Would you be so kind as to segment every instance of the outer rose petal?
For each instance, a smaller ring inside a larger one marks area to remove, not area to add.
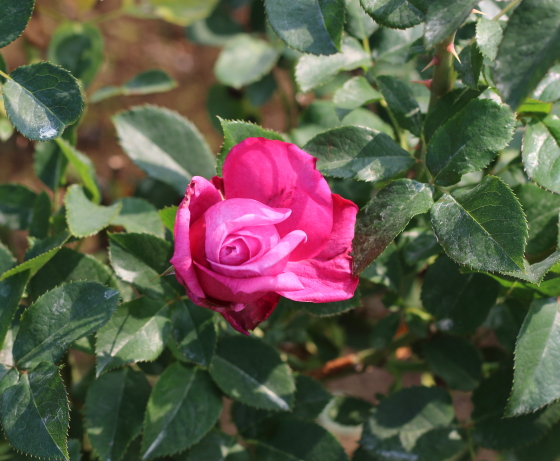
[[[190,224],[194,222],[203,215],[206,210],[218,202],[223,201],[221,195],[211,183],[202,177],[195,176],[187,188],[185,197],[179,207],[176,219],[174,231],[175,239],[175,247],[174,254],[170,262],[174,266],[177,279],[183,285],[188,287],[188,291],[198,298],[204,298],[205,295],[200,286],[192,263],[192,259],[190,241]]]
[[[334,215],[334,224],[333,231],[323,251],[316,257],[310,260],[288,263],[285,271],[294,272],[306,288],[296,292],[280,292],[282,296],[297,301],[322,303],[346,300],[352,297],[357,287],[359,279],[352,276],[352,258],[349,254],[352,249],[352,241],[354,234],[354,229],[358,207],[352,202],[341,197],[333,193]]]
[[[353,296],[359,281],[358,277],[352,277],[352,258],[348,255],[342,255],[328,261],[319,261],[315,259],[297,262],[291,262],[287,264],[286,270],[295,274],[304,286],[304,290],[289,292],[279,292],[279,294],[287,298],[295,301],[321,303],[340,301],[349,299]]]
[[[280,297],[277,293],[269,293],[264,296],[248,304],[245,309],[237,312],[230,310],[222,312],[223,316],[229,324],[238,331],[247,335],[249,334],[248,330],[253,330],[262,322],[268,318],[278,304]]]
[[[356,204],[349,200],[343,198],[337,194],[332,194],[333,202],[333,228],[329,239],[323,251],[313,259],[324,260],[328,260],[343,254],[349,254],[352,250],[352,241],[354,237],[355,226],[356,220],[356,216],[359,210]]]
[[[274,208],[288,208],[292,210],[291,216],[283,222],[276,225],[281,238],[295,230],[303,230],[309,239],[300,245],[291,255],[290,260],[297,261],[314,257],[322,251],[331,233],[333,224],[332,195],[327,182],[315,167],[316,159],[292,144],[260,138],[248,138],[234,147],[227,156],[223,166],[223,176],[225,196],[228,200],[234,198],[251,198]]]
[[[270,276],[264,276],[245,278],[238,278],[228,277],[217,273],[195,262],[199,282],[207,296],[220,300],[236,303],[248,303],[255,300],[269,292],[290,292],[296,290],[302,290],[304,287],[295,275],[289,272],[285,272],[278,275]]]

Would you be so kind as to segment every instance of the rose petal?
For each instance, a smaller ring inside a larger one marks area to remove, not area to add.
[[[354,233],[356,220],[356,216],[358,212],[358,207],[351,201],[343,198],[337,194],[332,194],[333,200],[333,228],[329,239],[323,251],[313,259],[326,261],[343,254],[349,254],[352,250],[352,241],[354,237]]]
[[[242,333],[248,335],[250,330],[254,330],[258,325],[268,318],[278,304],[280,297],[277,293],[269,293],[264,296],[248,304],[245,309],[237,312],[233,311],[228,311],[222,312],[223,316],[233,328]]]
[[[183,285],[188,287],[190,292],[194,295],[200,298],[204,298],[205,296],[198,282],[192,263],[190,235],[190,225],[203,215],[206,210],[222,200],[221,195],[210,182],[201,177],[195,176],[187,188],[185,196],[178,209],[174,230],[175,240],[175,245],[174,254],[170,262],[174,267],[177,280]]]
[[[322,303],[346,300],[352,297],[357,287],[359,281],[358,277],[352,277],[352,258],[348,255],[342,255],[327,261],[319,261],[315,259],[297,262],[289,262],[286,267],[285,271],[294,273],[305,287],[303,290],[290,292],[282,292],[278,291],[279,294],[293,301]]]
[[[303,289],[303,285],[294,274],[287,272],[272,276],[265,276],[245,278],[233,278],[218,274],[195,262],[195,264],[199,282],[207,297],[215,298],[216,300],[233,302],[238,303],[247,303],[255,300],[269,292],[289,292]]]
[[[231,265],[218,264],[212,262],[211,266],[214,271],[225,276],[241,278],[248,277],[255,277],[273,275],[277,275],[282,273],[288,261],[290,255],[298,245],[306,240],[306,236],[304,232],[300,231],[293,231],[282,239],[278,244],[271,249],[263,256],[252,262],[235,266]]]
[[[207,259],[212,262],[219,263],[219,253],[225,239],[229,235],[242,228],[250,226],[272,226],[285,220],[290,216],[291,212],[289,209],[274,209],[254,200],[237,198],[239,199],[224,200],[207,209],[204,215],[206,223],[206,237],[205,246]]]
[[[234,147],[227,156],[223,166],[224,191],[226,199],[241,198],[253,199],[274,208],[288,208],[292,210],[291,216],[283,222],[276,225],[281,238],[295,230],[305,231],[308,239],[306,243],[302,244],[292,253],[290,260],[295,261],[311,258],[320,253],[331,234],[333,222],[332,206],[332,194],[326,181],[315,166],[316,159],[293,144],[261,138],[248,138]]]

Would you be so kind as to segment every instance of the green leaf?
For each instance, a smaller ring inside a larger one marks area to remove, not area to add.
[[[279,57],[278,51],[266,41],[251,36],[247,34],[241,34],[227,42],[219,55],[214,68],[215,75],[220,83],[239,89],[244,86],[258,81],[270,72],[275,65]]]
[[[215,158],[199,131],[193,124],[175,112],[154,106],[144,105],[119,114],[113,117],[121,145],[134,163],[151,177],[162,181],[176,189],[182,196],[193,175],[197,175],[209,178],[213,176],[215,165]]]
[[[269,23],[278,36],[292,48],[302,52],[318,55],[331,55],[337,53],[341,48],[341,40],[345,17],[345,0],[325,0],[321,1],[307,0],[302,1],[292,0],[265,0],[265,7]]]
[[[9,72],[8,69],[7,64],[2,54],[0,54],[0,70],[6,74],[10,73]],[[0,140],[5,141],[11,137],[11,134],[6,138],[4,133],[1,133],[0,138]],[[0,84],[4,84],[6,82],[6,78],[1,75],[0,76]],[[2,120],[6,120],[3,117]],[[8,123],[9,125],[9,120]]]
[[[31,17],[33,11],[35,0],[19,0],[15,2],[12,0],[0,0],[0,48],[5,47],[19,37],[26,27]]]
[[[479,170],[487,166],[503,148],[507,146],[513,135],[515,120],[512,113],[507,106],[498,104],[491,100],[480,100],[476,99],[469,102],[464,109],[455,115],[436,131],[429,143],[426,158],[426,165],[434,177],[436,185],[448,186],[459,182],[462,175]]]
[[[446,383],[449,388],[466,392],[474,390],[482,378],[482,360],[479,352],[471,342],[463,338],[450,336],[438,336],[422,345],[423,356],[429,366],[434,374],[441,377]]]
[[[515,193],[526,213],[529,226],[529,239],[527,243],[526,252],[534,254],[544,252],[556,247],[558,235],[558,217],[560,210],[560,196],[549,193],[536,185],[531,183],[527,183],[516,188]]]
[[[440,254],[442,249],[438,243],[433,231],[420,228],[411,229],[403,234],[407,239],[402,248],[401,252],[405,263],[411,266],[419,263],[423,263],[431,257]]]
[[[74,168],[80,177],[81,181],[92,197],[92,200],[96,203],[100,203],[101,195],[95,179],[96,173],[92,162],[88,157],[78,151],[65,140],[63,139],[57,139],[56,142],[68,161]]]
[[[249,85],[246,89],[245,95],[252,106],[261,107],[271,99],[278,87],[276,80],[272,72],[271,72],[258,81]]]
[[[279,413],[275,411],[271,411],[258,409],[243,404],[238,401],[234,401],[231,410],[231,416],[239,433],[246,439],[256,439],[270,431],[271,421],[276,419],[275,416],[280,415],[285,415],[285,413]]]
[[[514,416],[533,412],[551,402],[560,398],[560,388],[558,384],[558,378],[557,355],[560,350],[560,301],[556,298],[534,300],[520,331],[515,350],[515,369],[513,389],[508,403],[507,416]]]
[[[102,461],[119,461],[124,455],[128,446],[141,432],[145,409],[151,392],[151,387],[143,373],[126,368],[103,375],[94,381],[88,391],[85,406],[85,422],[88,438],[94,450]]]
[[[96,345],[97,367],[97,377],[105,371],[135,362],[150,361],[157,359],[164,349],[166,340],[170,330],[170,322],[167,316],[168,308],[163,301],[155,301],[145,297],[141,297],[132,301],[121,304],[111,319],[98,331]]]
[[[12,275],[29,270],[32,277],[59,251],[69,238],[68,232],[64,232],[60,234],[37,242],[33,248],[26,253],[26,260],[22,263],[0,275],[0,281],[4,280]]]
[[[0,225],[6,226],[12,230],[26,230],[32,221],[33,214],[33,210],[37,195],[26,187],[19,184],[0,184]]]
[[[336,113],[341,120],[352,111],[357,108],[375,101],[378,101],[382,99],[382,95],[378,92],[374,90],[365,77],[359,76],[352,78],[345,82],[343,86],[336,91],[333,96],[333,105],[334,103]]]
[[[246,404],[259,408],[273,410],[290,410],[293,406],[294,402],[295,384],[289,368],[281,359],[276,350],[257,338],[251,337],[233,336],[219,342],[214,359],[211,364],[210,371],[213,379],[223,391],[232,398]]]
[[[474,89],[478,89],[478,83],[483,63],[483,57],[476,43],[475,44],[469,45],[463,48],[459,55],[459,60],[454,62],[454,67],[458,74],[464,85]]]
[[[485,448],[496,450],[513,450],[534,443],[545,435],[548,431],[560,418],[560,404],[554,404],[530,414],[509,418],[503,418],[512,384],[512,371],[508,370],[495,373],[483,381],[474,392],[473,397],[474,410],[471,417],[474,422],[473,435],[474,442]]]
[[[183,451],[201,440],[203,436],[207,434],[217,421],[222,408],[222,400],[220,394],[213,384],[207,372],[197,368],[188,368],[176,363],[168,367],[156,383],[149,400],[144,423],[144,434],[142,444],[142,459],[150,459],[162,456],[170,455]]]
[[[74,77],[82,81],[85,88],[91,84],[98,72],[103,62],[104,52],[104,47],[103,38],[98,28],[90,24],[74,23],[64,23],[56,29],[52,37],[47,50],[47,58],[49,61],[59,65],[71,72]]]
[[[474,269],[491,272],[516,271],[524,272],[525,263],[523,258],[527,236],[527,224],[522,208],[510,188],[501,180],[493,176],[486,176],[479,185],[469,191],[457,191],[452,194],[445,194],[436,202],[431,211],[432,224],[439,242],[449,256],[459,263]]]
[[[131,284],[142,293],[156,299],[160,298],[171,299],[175,298],[178,294],[170,283],[163,277],[157,277],[169,268],[169,261],[172,255],[172,247],[167,241],[148,234],[140,234],[129,233],[125,234],[109,234],[109,250],[111,263],[117,275],[123,280]]]
[[[190,361],[205,367],[209,367],[213,357],[216,346],[217,335],[213,312],[209,309],[207,309],[197,306],[189,300],[175,302],[171,307],[171,313],[170,315],[172,336],[178,349],[186,359]]]
[[[29,236],[38,239],[43,239],[48,238],[52,208],[52,203],[47,193],[43,191],[38,195],[34,205],[33,213],[33,217],[29,227]]]
[[[353,241],[354,263],[353,273],[357,274],[364,270],[370,263],[380,255],[383,251],[406,226],[410,220],[415,216],[429,211],[433,204],[432,187],[409,179],[398,179],[383,188],[358,214],[355,236]]]
[[[8,330],[17,311],[26,286],[29,279],[29,272],[25,271],[14,275],[0,282],[0,304],[2,308],[0,311],[0,350],[2,347]]]
[[[532,461],[536,460],[543,461],[556,461],[560,455],[560,448],[558,445],[558,440],[560,436],[560,424],[556,423],[552,429],[541,439],[534,444],[522,448],[516,452],[516,459],[520,461]]]
[[[295,417],[303,419],[314,420],[319,416],[322,411],[332,398],[331,394],[325,390],[323,386],[317,381],[305,375],[297,375],[295,379],[296,384],[295,403],[292,414]]]
[[[393,313],[390,313],[379,321],[372,329],[370,335],[370,344],[373,349],[382,349],[388,346],[395,336],[401,322],[401,314],[397,312]]]
[[[271,130],[267,130],[255,124],[238,120],[224,120],[219,118],[224,135],[224,140],[217,162],[217,174],[222,175],[222,168],[226,157],[234,146],[246,139],[252,137],[261,137],[272,140],[285,141],[281,134]]]
[[[553,1],[531,0],[524,0],[514,11],[508,22],[498,51],[494,73],[494,80],[497,88],[503,100],[515,110],[533,91],[560,54],[560,3]]]
[[[1,370],[0,387],[0,395],[7,389],[12,386],[18,383],[20,375],[18,371],[15,367],[11,368],[3,364],[0,365]]]
[[[415,6],[413,2],[406,0],[361,0],[362,5],[367,12],[371,15],[376,22],[386,27],[400,29],[405,29],[424,22],[424,14]]]
[[[172,233],[174,232],[175,221],[178,208],[177,206],[169,206],[158,211],[161,220],[166,228]]]
[[[470,101],[477,98],[482,92],[482,88],[476,89],[465,88],[454,89],[438,100],[433,109],[427,114],[424,125],[424,136],[426,141],[430,141],[436,130],[464,108]]]
[[[3,87],[3,93],[6,112],[12,123],[23,135],[32,140],[45,141],[59,137],[67,126],[75,122],[81,115],[83,108],[83,100],[78,82],[67,70],[46,62],[41,62],[19,67],[11,73],[10,77]]]
[[[68,226],[72,235],[81,238],[93,235],[105,228],[117,217],[122,208],[122,203],[116,203],[108,207],[97,205],[88,200],[81,186],[77,185],[72,185],[68,189],[64,199]]]
[[[175,457],[179,461],[250,461],[251,457],[244,447],[240,445],[234,437],[217,430],[213,429],[196,445],[190,450]]]
[[[112,220],[111,224],[123,226],[128,232],[143,233],[149,233],[161,238],[165,236],[163,224],[157,209],[147,201],[140,198],[130,197],[126,197],[118,200],[114,203],[122,203],[122,208],[119,215]]]
[[[351,37],[344,37],[341,44],[340,52],[329,56],[325,56],[303,55],[299,60],[296,66],[295,73],[296,80],[302,92],[306,92],[314,88],[326,83],[343,70],[349,71],[364,66],[371,66],[371,58],[363,49],[357,40]]]
[[[164,92],[169,91],[177,87],[177,82],[165,72],[159,69],[152,69],[139,74],[118,88],[114,86],[103,87],[93,93],[90,99],[90,103],[97,103],[108,98],[120,95],[128,96],[133,95],[144,95]]]
[[[68,402],[65,389],[57,367],[50,363],[43,362],[37,365],[34,369],[20,375],[19,382],[5,390],[2,395],[2,425],[7,438],[10,443],[16,450],[31,456],[61,460],[69,460],[67,448],[67,432],[69,424],[69,413]]]
[[[243,32],[243,28],[231,15],[230,5],[226,3],[219,3],[209,17],[194,23],[186,29],[186,33],[189,40],[195,43],[204,45],[221,47],[226,44],[225,43],[236,35]]]
[[[317,169],[326,176],[356,179],[364,181],[384,181],[392,178],[401,172],[407,170],[415,164],[415,160],[411,157],[409,153],[396,144],[388,135],[367,128],[356,126],[347,126],[329,130],[319,134],[313,138],[303,147],[304,151],[318,158]]]
[[[0,241],[0,275],[14,267],[17,264],[15,259],[7,247],[5,247]]]
[[[346,21],[347,19],[346,28],[347,32],[354,37],[361,40],[368,39],[372,34],[379,27],[373,20],[364,10],[361,5],[360,0],[346,0]]]
[[[456,334],[465,334],[474,331],[486,318],[491,307],[495,304],[499,291],[499,283],[487,275],[476,273],[462,274],[459,266],[446,256],[442,255],[429,267],[424,280],[421,297],[424,308],[435,317],[439,329],[448,332]]]
[[[259,440],[255,447],[256,451],[256,459],[264,461],[348,461],[348,458],[338,440],[327,430],[315,423],[294,418],[282,418],[275,424],[273,432],[269,435]]]
[[[541,116],[549,114],[553,108],[553,103],[547,103],[532,99],[528,98],[517,109],[518,114],[529,114],[535,116]]]
[[[403,82],[391,76],[385,75],[376,77],[376,80],[379,90],[385,99],[388,106],[388,110],[392,113],[398,123],[402,128],[406,129],[418,137],[422,129],[422,118],[420,108],[409,87]]]
[[[519,278],[527,281],[533,284],[540,285],[546,273],[553,268],[553,267],[560,262],[560,249],[542,261],[529,265],[525,260],[525,274],[516,271],[508,272],[504,272],[504,274]],[[542,292],[546,294],[546,290]]]
[[[366,425],[361,442],[361,447],[357,450],[353,459],[355,461],[370,461],[374,460],[393,461],[409,460],[422,461],[446,461],[457,459],[460,454],[465,452],[465,443],[461,437],[460,428],[456,426],[444,427],[440,427],[427,431],[419,437],[414,447],[410,450],[405,449],[397,435],[387,439],[380,439],[368,431]]]
[[[382,400],[371,414],[364,428],[361,444],[366,447],[373,445],[373,440],[385,440],[397,436],[397,441],[408,451],[412,450],[421,436],[433,429],[447,426],[454,420],[454,412],[450,396],[442,387],[424,387],[416,386],[401,390]]]
[[[96,331],[107,322],[115,310],[118,303],[119,292],[105,287],[95,282],[74,282],[52,290],[40,298],[25,311],[21,318],[18,334],[14,343],[13,354],[19,368],[29,369],[42,361],[57,362],[72,342]]]
[[[331,420],[339,424],[346,426],[358,426],[362,424],[367,420],[373,406],[372,404],[359,398],[346,396],[340,396],[335,398],[332,406],[329,406],[328,415]]]
[[[476,25],[476,41],[482,54],[491,60],[495,60],[498,52],[498,47],[502,40],[503,36],[503,26],[501,21],[496,21],[484,18],[479,18]]]
[[[545,124],[537,119],[533,119],[527,125],[523,140],[523,162],[528,176],[539,185],[555,193],[560,194],[560,147],[559,143]]]
[[[467,18],[479,0],[435,0],[429,5],[426,17],[426,22],[424,40],[428,49],[441,42],[458,29]]]
[[[550,71],[546,76],[538,85],[534,92],[532,97],[538,100],[546,102],[556,102],[560,100],[560,66],[556,65],[557,66],[552,67]]]
[[[108,266],[100,262],[93,256],[81,253],[66,247],[62,247],[34,276],[30,282],[28,290],[31,297],[35,299],[56,287],[67,283],[85,280],[96,282],[109,287],[113,288],[117,287],[114,275]]]
[[[65,174],[68,161],[56,143],[52,141],[44,143],[36,143],[35,148],[34,162],[33,167],[36,175],[43,183],[53,191],[59,188],[62,184]]]

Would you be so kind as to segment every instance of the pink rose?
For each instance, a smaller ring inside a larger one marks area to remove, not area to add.
[[[223,179],[216,176],[210,182],[201,177],[194,177],[178,210],[175,227],[175,250],[172,261],[177,278],[195,304],[218,311],[237,330],[246,334],[269,316],[282,296],[295,301],[322,303],[345,300],[352,297],[359,280],[352,276],[351,246],[358,207],[354,203],[332,193],[325,179],[315,167],[316,159],[292,144],[260,138],[249,138],[234,147],[226,158],[223,168]]]

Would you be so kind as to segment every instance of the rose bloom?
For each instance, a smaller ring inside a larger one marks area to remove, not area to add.
[[[171,260],[178,281],[184,286],[189,297],[195,304],[219,312],[238,331],[247,334],[271,314],[282,296],[295,301],[321,303],[345,300],[353,296],[359,280],[352,273],[351,245],[358,208],[354,203],[332,193],[326,181],[315,166],[316,159],[293,144],[261,138],[248,138],[234,147],[226,158],[223,168],[223,178],[215,177],[210,182],[201,177],[194,177],[178,210],[175,227],[175,252]]]

